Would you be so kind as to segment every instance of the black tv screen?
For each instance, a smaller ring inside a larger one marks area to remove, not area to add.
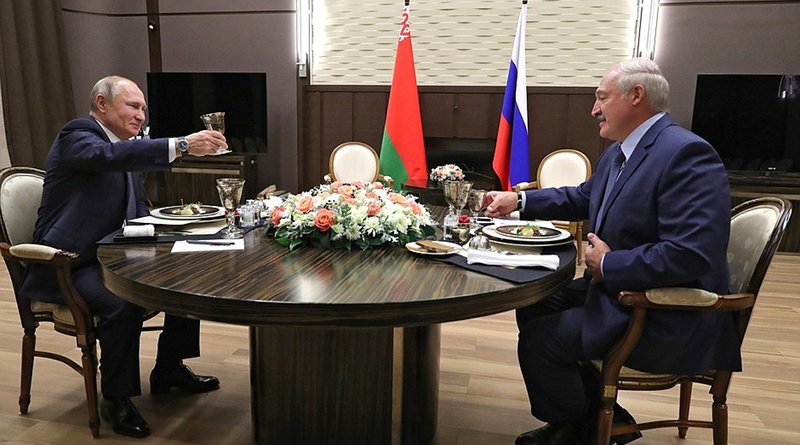
[[[243,153],[265,153],[267,149],[267,73],[208,73],[185,72],[152,72],[147,74],[148,108],[150,133],[151,138],[182,136],[205,129],[199,116],[213,112],[225,112],[225,135],[232,151]]]
[[[692,131],[704,138],[714,146],[730,172],[741,172],[747,174],[769,174],[773,172],[800,172],[800,99],[798,90],[800,86],[800,76],[782,75],[737,75],[699,74],[697,79],[692,126]]]

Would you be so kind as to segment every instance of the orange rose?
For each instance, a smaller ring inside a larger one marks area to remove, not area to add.
[[[342,185],[339,189],[339,193],[343,195],[349,196],[353,196],[354,191],[354,187],[348,184],[344,184],[346,185]]]
[[[299,200],[296,205],[297,210],[303,213],[307,213],[314,208],[313,199],[310,195],[303,195]]]
[[[365,192],[365,197],[372,200],[377,200],[379,199],[378,195],[374,192],[367,192],[366,194]]]
[[[405,204],[408,200],[403,195],[396,193],[390,193],[388,197],[390,201],[396,204]]]
[[[420,204],[412,202],[407,205],[411,209],[413,214],[416,215],[422,215],[423,213],[423,208]]]
[[[368,216],[374,216],[378,213],[379,213],[382,208],[382,207],[379,201],[370,201],[368,204]]]
[[[281,206],[279,206],[274,209],[271,214],[271,221],[274,226],[277,226],[282,218],[285,210],[285,208]]]
[[[334,218],[336,214],[333,210],[323,208],[317,211],[314,222],[315,226],[322,232],[326,232],[330,230],[330,228],[335,222]]]

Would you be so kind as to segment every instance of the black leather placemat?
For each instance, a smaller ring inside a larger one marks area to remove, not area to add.
[[[466,258],[460,255],[455,254],[444,257],[429,257],[433,260],[445,262],[456,265],[463,268],[485,274],[519,284],[525,283],[537,280],[554,272],[542,267],[517,267],[512,269],[501,266],[497,266],[478,264],[468,264]],[[542,254],[554,254],[559,256],[559,270],[574,261],[576,254],[574,244],[570,243],[561,246],[548,247],[542,250]]]

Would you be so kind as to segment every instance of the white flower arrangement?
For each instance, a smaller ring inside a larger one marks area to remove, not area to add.
[[[461,168],[454,164],[447,164],[431,169],[430,176],[429,176],[431,181],[441,184],[446,180],[455,180],[457,181],[464,180],[464,175]]]
[[[274,237],[279,243],[292,249],[306,243],[327,248],[351,248],[354,244],[362,249],[383,244],[401,245],[433,235],[435,223],[427,209],[416,201],[415,196],[393,192],[385,188],[382,183],[345,183],[337,181],[331,184],[324,184],[304,193],[287,196],[271,213],[267,233],[274,229]]]

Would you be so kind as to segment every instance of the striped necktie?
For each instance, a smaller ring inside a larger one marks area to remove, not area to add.
[[[622,151],[618,146],[617,152],[614,156],[607,181],[603,199],[600,209],[597,216],[597,221],[595,225],[595,230],[599,229],[603,220],[606,205],[616,181],[624,167],[625,159],[624,153]]]

